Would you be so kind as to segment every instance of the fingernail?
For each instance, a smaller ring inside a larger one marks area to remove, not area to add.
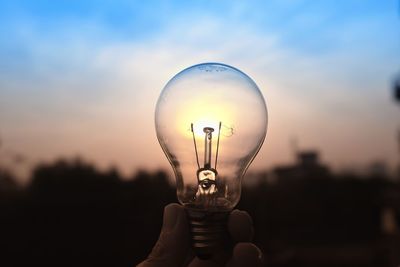
[[[178,208],[176,204],[170,204],[165,207],[164,212],[163,225],[163,229],[168,230],[173,230],[174,227],[177,221],[177,218],[179,214],[179,206]]]

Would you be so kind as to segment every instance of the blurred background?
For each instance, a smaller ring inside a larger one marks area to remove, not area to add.
[[[221,62],[237,67],[255,80],[266,98],[269,114],[269,124],[266,142],[246,175],[240,208],[248,211],[253,217],[256,230],[255,242],[266,255],[268,266],[366,266],[392,267],[400,265],[400,109],[400,29],[400,9],[398,0],[304,1],[300,0],[264,1],[19,1],[0,1],[0,226],[1,266],[99,266],[134,266],[148,254],[157,238],[161,226],[163,206],[176,200],[173,173],[157,141],[154,126],[154,108],[162,88],[171,77],[184,68],[202,62]]]

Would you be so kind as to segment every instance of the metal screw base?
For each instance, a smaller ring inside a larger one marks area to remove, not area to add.
[[[229,242],[229,235],[227,229],[227,222],[230,211],[216,212],[201,211],[189,208],[186,207],[187,216],[190,224],[190,228],[192,236],[192,245],[197,257],[204,260],[212,258],[214,254],[222,250],[226,249]]]

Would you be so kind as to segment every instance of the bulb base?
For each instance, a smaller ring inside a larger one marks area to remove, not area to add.
[[[221,251],[228,249],[230,243],[229,240],[229,236],[227,228],[227,222],[230,211],[215,212],[198,210],[186,207],[185,209],[188,217],[192,239],[192,245],[197,257],[203,260],[209,259],[213,257],[213,255]]]

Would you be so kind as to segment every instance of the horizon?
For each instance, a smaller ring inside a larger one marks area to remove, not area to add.
[[[337,179],[342,180],[343,177],[362,180],[366,180],[376,177],[383,179],[389,182],[399,182],[397,170],[390,170],[385,162],[373,162],[369,165],[360,167],[353,166],[352,168],[336,170],[328,163],[321,161],[319,151],[311,150],[304,150],[302,151],[297,151],[296,159],[290,162],[275,165],[268,168],[257,168],[246,171],[243,177],[242,184],[244,186],[252,187],[260,182],[266,182],[269,184],[275,184],[279,181],[276,177],[282,169],[286,170],[294,168],[310,168],[308,165],[303,165],[302,160],[302,154],[316,153],[315,164],[311,168],[323,169],[328,177],[335,180]],[[49,169],[62,165],[67,168],[74,168],[81,166],[92,168],[99,175],[114,175],[122,181],[131,181],[142,174],[155,175],[160,172],[165,174],[170,185],[174,187],[176,182],[174,173],[172,167],[165,167],[148,169],[144,168],[139,168],[130,173],[124,173],[116,166],[110,166],[103,168],[99,166],[94,161],[78,156],[67,158],[54,158],[53,160],[45,162],[39,162],[26,173],[26,177],[19,176],[10,169],[0,164],[0,170],[6,178],[11,178],[12,182],[18,187],[24,188],[30,186],[35,177],[35,171],[42,169]]]

